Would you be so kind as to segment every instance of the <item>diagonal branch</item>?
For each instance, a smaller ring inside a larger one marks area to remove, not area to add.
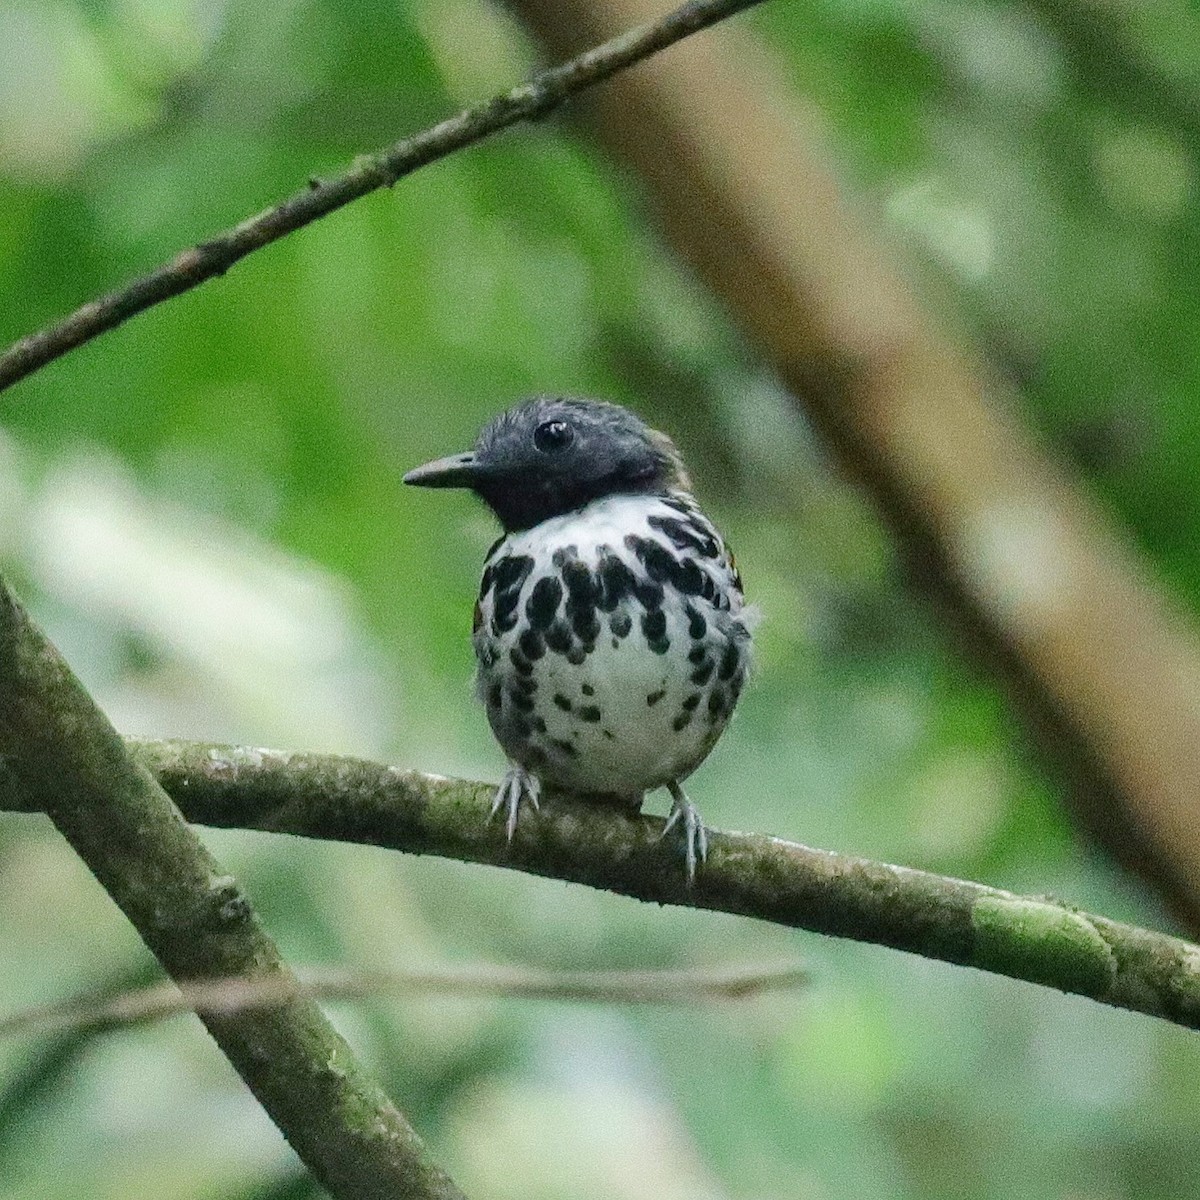
[[[311,1172],[336,1197],[357,1200],[401,1196],[433,1200],[461,1199],[461,1192],[428,1158],[421,1140],[292,975],[234,879],[225,874],[143,764],[130,755],[114,729],[5,585],[0,581],[0,750],[8,755],[12,779],[48,815],[135,927],[169,974],[178,982],[235,975],[267,982],[292,996],[271,1010],[201,1014],[210,1033]]]
[[[1043,985],[1200,1029],[1200,947],[1172,937],[1094,916],[1047,897],[1023,897],[983,885],[843,855],[758,835],[712,832],[708,860],[692,888],[660,839],[663,820],[563,798],[523,815],[511,847],[498,824],[486,821],[493,786],[408,771],[356,759],[192,743],[130,740],[126,743],[193,821],[214,826],[248,828],[366,844],[500,866],[596,887],[648,901],[730,912],[790,926],[882,945]],[[0,809],[35,808],[13,775],[0,770]]]
[[[184,251],[155,270],[120,289],[88,303],[53,326],[23,338],[0,355],[0,391],[74,349],[141,312],[223,273],[247,255],[380,188],[392,186],[402,177],[515,124],[543,117],[574,95],[689,36],[763,0],[691,0],[661,19],[617,36],[559,66],[538,73],[530,81],[375,154],[360,157],[349,170],[330,180],[311,179],[309,188],[221,234]]]

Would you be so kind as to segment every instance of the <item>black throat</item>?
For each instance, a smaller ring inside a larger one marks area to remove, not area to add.
[[[665,494],[670,482],[665,473],[657,470],[632,475],[593,479],[540,476],[532,473],[524,479],[480,481],[473,489],[497,516],[506,533],[522,532],[552,518],[577,511],[596,500],[615,495],[644,495]]]

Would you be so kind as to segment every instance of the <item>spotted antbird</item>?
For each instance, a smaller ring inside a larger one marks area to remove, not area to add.
[[[706,758],[725,727],[745,681],[751,642],[741,580],[725,543],[691,496],[689,480],[672,442],[617,405],[582,399],[539,397],[510,409],[486,425],[472,450],[409,471],[404,482],[421,486],[469,488],[497,515],[505,531],[486,558],[473,624],[479,690],[493,731],[511,763],[491,811],[504,810],[510,840],[523,801],[537,808],[542,785],[637,808],[648,790],[666,786],[673,800],[667,828],[681,831],[689,881],[706,855],[706,830],[680,784]]]

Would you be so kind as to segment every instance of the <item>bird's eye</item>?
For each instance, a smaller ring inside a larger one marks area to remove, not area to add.
[[[534,433],[534,444],[539,451],[549,453],[560,451],[570,445],[574,438],[574,430],[567,422],[560,420],[551,420],[538,425]]]

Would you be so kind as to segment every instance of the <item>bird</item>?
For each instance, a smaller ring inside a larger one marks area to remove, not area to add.
[[[672,440],[617,403],[541,394],[500,413],[483,428],[472,450],[429,462],[402,476],[406,485],[469,489],[489,507],[504,530],[486,556],[473,622],[477,693],[510,767],[495,794],[489,819],[502,810],[510,843],[523,805],[538,809],[543,787],[639,811],[646,792],[666,787],[673,801],[662,836],[679,831],[689,885],[707,856],[706,826],[681,785],[709,754],[725,729],[748,676],[753,623],[734,556],[693,496],[690,479]]]

